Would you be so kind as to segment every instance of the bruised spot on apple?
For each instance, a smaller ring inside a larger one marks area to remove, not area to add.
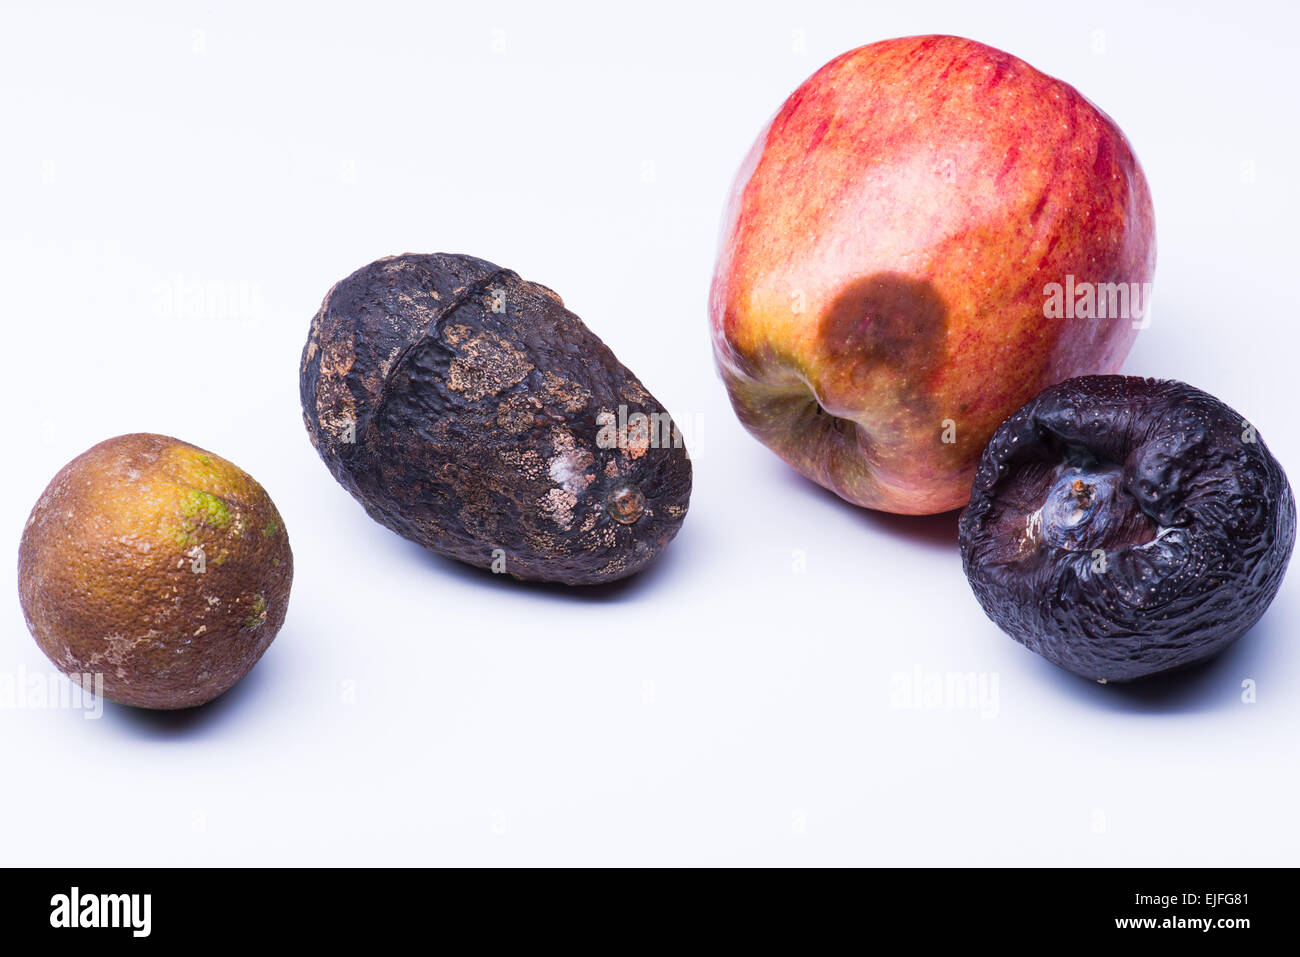
[[[1154,217],[1147,183],[1126,139],[1110,119],[1069,86],[1002,52],[958,37],[911,37],[869,45],[832,60],[792,94],[750,150],[731,192],[710,299],[714,351],[720,373],[742,424],[800,472],[855,504],[899,513],[928,515],[965,505],[982,449],[1002,421],[1046,386],[1076,375],[1119,370],[1142,317],[1048,319],[1044,299],[1051,284],[1149,283],[1155,264]]]
[[[931,378],[942,363],[947,335],[947,309],[932,284],[895,274],[879,274],[850,282],[820,315],[815,327],[818,361],[810,376],[783,380],[755,375],[746,386],[729,392],[742,423],[794,467],[829,488],[850,490],[859,497],[890,494],[885,477],[907,473],[910,462],[894,460],[893,435],[920,430],[942,419],[931,391]],[[960,455],[958,443],[938,443],[934,450],[936,460],[949,468]],[[871,414],[862,415],[862,396],[871,396]]]
[[[842,389],[846,405],[879,378],[890,377],[901,406],[928,422],[936,411],[928,391],[930,377],[939,368],[946,349],[947,309],[932,284],[896,274],[882,274],[853,281],[844,288],[821,317],[818,333],[821,348],[829,363],[828,376],[823,380],[827,398],[836,402]]]

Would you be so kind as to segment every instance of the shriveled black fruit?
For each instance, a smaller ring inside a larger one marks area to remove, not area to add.
[[[1102,682],[1127,681],[1186,665],[1217,654],[1260,619],[1280,586],[1295,540],[1296,511],[1292,492],[1282,468],[1247,421],[1213,396],[1180,382],[1108,375],[1073,378],[1043,391],[1000,426],[984,453],[958,530],[963,566],[976,596],[990,618],[1012,637],[1068,671]]]
[[[627,577],[649,563],[678,531],[688,508],[692,469],[679,431],[661,405],[552,291],[481,259],[453,254],[405,255],[375,261],[332,287],[315,317],[300,365],[300,391],[308,435],[335,478],[357,498],[374,520],[440,554],[522,579],[588,584]]]

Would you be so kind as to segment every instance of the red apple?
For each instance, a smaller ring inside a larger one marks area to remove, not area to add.
[[[1072,88],[1004,52],[955,36],[921,36],[883,41],[848,52],[825,65],[790,96],[753,146],[737,177],[726,214],[710,304],[715,359],[736,412],[748,430],[806,476],[855,504],[905,514],[933,514],[966,504],[979,454],[1000,423],[1043,388],[1076,375],[1117,372],[1143,323],[1155,261],[1154,217],[1147,183],[1130,145],[1113,121]]]

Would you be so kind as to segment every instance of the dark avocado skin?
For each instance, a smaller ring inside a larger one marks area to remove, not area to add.
[[[677,532],[686,514],[691,487],[691,465],[679,433],[662,406],[552,291],[482,259],[453,254],[403,255],[374,261],[331,288],[313,321],[299,372],[306,431],[331,472],[376,521],[437,553],[519,578],[579,585],[611,581],[633,574],[655,558]],[[644,511],[630,524],[611,517],[606,500],[619,487],[633,487],[644,496]],[[635,414],[656,415],[654,436],[632,429],[631,441],[613,442],[621,405],[633,423]]]
[[[958,530],[963,566],[975,594],[988,616],[1013,638],[1067,670],[1096,681],[1123,682],[1178,668],[1217,654],[1258,622],[1280,587],[1295,541],[1296,512],[1292,490],[1280,465],[1240,415],[1209,394],[1180,382],[1111,375],[1079,377],[1045,390],[1000,426],[984,453]],[[1062,459],[1065,449],[1082,449],[1115,467],[1123,488],[1123,501],[1146,525],[1145,541],[1109,550],[1101,572],[1090,550],[1072,551],[1042,542],[1016,545],[1008,539],[1028,505],[1016,502],[1015,484]]]

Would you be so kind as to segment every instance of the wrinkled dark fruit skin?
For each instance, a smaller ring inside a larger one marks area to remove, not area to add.
[[[520,578],[578,585],[605,582],[631,575],[652,560],[676,534],[687,512],[692,468],[679,433],[664,409],[554,292],[484,260],[452,254],[405,255],[373,262],[331,288],[313,321],[299,372],[306,431],[331,472],[376,521],[437,553]],[[642,413],[655,428],[627,428],[614,438],[621,406],[634,427]]]
[[[976,596],[988,616],[1013,638],[1065,669],[1096,681],[1123,682],[1185,666],[1219,653],[1259,621],[1281,584],[1295,541],[1296,512],[1292,490],[1280,465],[1241,416],[1212,396],[1180,382],[1120,376],[1088,376],[1067,380],[1042,392],[1001,425],[983,455],[958,531],[963,567]],[[1076,550],[1049,543],[1028,530],[1027,518],[1042,501],[1041,490],[1067,456],[1108,462],[1118,490],[1110,514],[1092,506],[1092,525],[1109,529],[1101,568],[1091,546]]]

